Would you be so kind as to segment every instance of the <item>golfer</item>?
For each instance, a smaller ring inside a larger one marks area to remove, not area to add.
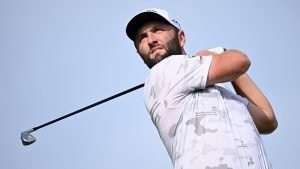
[[[202,50],[193,55],[188,55],[184,49],[186,38],[179,22],[170,17],[167,11],[160,9],[146,9],[133,17],[129,22],[126,28],[127,35],[132,40],[137,51],[145,63],[150,69],[150,74],[146,80],[144,94],[146,107],[173,163],[175,169],[268,169],[272,168],[265,151],[260,135],[273,132],[277,127],[277,121],[271,105],[268,100],[246,73],[251,64],[247,55],[237,50],[226,50],[220,47],[208,50]],[[219,84],[225,82],[231,82],[237,94],[230,91]]]

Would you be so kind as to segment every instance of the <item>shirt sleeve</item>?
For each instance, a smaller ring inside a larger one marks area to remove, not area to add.
[[[212,58],[212,56],[193,56],[193,57],[185,55],[174,55],[165,59],[156,65],[151,69],[150,74],[146,81],[145,86],[145,100],[147,104],[149,109],[151,109],[153,103],[157,101],[160,102],[164,102],[164,100],[168,100],[171,105],[176,105],[190,93],[197,90],[205,89],[209,70]]]
[[[208,74],[212,58],[212,56],[193,56],[195,57],[191,57],[187,58],[184,62],[181,62],[180,66],[176,68],[178,68],[176,76],[173,80],[178,83],[173,86],[178,88],[176,89],[180,91],[178,92],[191,92],[195,90],[204,89],[206,88],[207,78],[208,80]]]
[[[186,56],[182,56],[178,57],[174,57],[168,60],[165,64],[163,70],[162,68],[160,76],[164,82],[165,86],[164,91],[166,97],[171,98],[177,98],[179,99],[192,92],[198,90],[205,89],[207,81],[209,69],[211,64],[212,56],[192,56],[194,57]]]

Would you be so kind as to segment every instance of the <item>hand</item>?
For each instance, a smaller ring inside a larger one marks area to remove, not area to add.
[[[215,47],[217,48],[212,48],[207,50],[203,50],[196,53],[198,54],[195,55],[200,56],[206,56],[220,54],[226,51],[226,49],[222,47]]]
[[[196,56],[206,56],[213,55],[217,54],[217,53],[207,50],[202,50],[198,52],[197,51]]]

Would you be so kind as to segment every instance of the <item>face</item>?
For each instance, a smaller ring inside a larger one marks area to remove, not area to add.
[[[138,31],[135,38],[135,45],[139,54],[143,59],[146,65],[151,68],[162,60],[171,55],[183,54],[183,46],[185,42],[184,33],[177,30],[172,26],[163,22],[159,22],[155,21],[156,22],[149,22],[143,25]]]

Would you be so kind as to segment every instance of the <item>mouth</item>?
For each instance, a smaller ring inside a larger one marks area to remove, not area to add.
[[[158,46],[156,47],[155,47],[150,50],[150,54],[153,54],[162,49],[164,48]]]

